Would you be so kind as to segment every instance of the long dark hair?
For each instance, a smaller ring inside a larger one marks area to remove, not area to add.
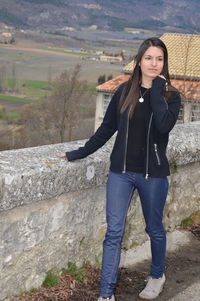
[[[137,55],[135,57],[135,66],[133,72],[131,76],[125,85],[122,94],[120,101],[120,105],[119,108],[121,113],[127,110],[128,110],[128,114],[131,119],[132,114],[133,116],[134,109],[139,98],[141,81],[142,79],[142,74],[140,66],[140,62],[143,56],[147,49],[151,46],[159,47],[163,51],[164,57],[164,63],[163,67],[162,74],[166,79],[169,85],[170,83],[168,65],[168,52],[166,47],[162,40],[156,37],[146,39],[139,48]]]

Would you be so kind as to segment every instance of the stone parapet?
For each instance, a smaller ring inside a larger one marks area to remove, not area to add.
[[[67,150],[71,150],[83,145],[84,141],[77,141],[75,142],[44,146],[0,152],[0,211],[6,210],[26,204],[33,203],[41,200],[50,198],[64,193],[101,185],[105,182],[105,176],[108,171],[109,163],[109,156],[113,142],[112,138],[105,146],[95,153],[84,159],[71,162],[58,158],[57,154]],[[168,150],[168,154],[170,165],[181,166],[193,163],[200,161],[200,122],[194,122],[189,124],[177,125],[171,132]]]
[[[69,162],[65,159],[60,159],[57,154],[76,148],[83,145],[84,141],[77,141],[75,142],[44,146],[0,152],[0,160],[1,164],[0,169],[0,211],[6,210],[27,204],[34,203],[38,201],[47,199],[72,191],[78,191],[96,186],[102,185],[105,181],[105,176],[108,171],[108,155],[111,149],[111,143],[107,143],[104,147],[93,155],[83,160],[78,160],[73,162]]]
[[[105,215],[105,187],[109,166],[109,157],[112,147],[113,141],[111,140],[100,150],[84,159],[71,162],[59,158],[56,154],[71,150],[83,145],[84,141],[82,141],[0,152],[0,286],[0,300],[12,295],[41,285],[47,272],[52,268],[60,269],[67,266],[68,261],[76,262],[80,266],[84,260],[99,265],[102,252],[101,247],[106,228]],[[181,220],[189,216],[192,212],[200,210],[200,121],[191,124],[177,125],[171,133],[168,150],[168,155],[171,167],[170,188],[167,200],[164,219],[166,230],[172,231],[180,224]],[[145,227],[142,215],[140,201],[136,192],[129,208],[123,247],[123,251],[121,264],[125,266],[133,264],[137,248],[141,251],[141,245],[145,244],[145,250],[148,243],[148,238],[144,232]]]

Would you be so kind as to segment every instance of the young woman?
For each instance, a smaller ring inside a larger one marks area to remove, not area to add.
[[[168,184],[169,166],[166,154],[169,133],[177,121],[181,101],[179,93],[170,84],[168,68],[168,53],[165,45],[159,38],[149,38],[142,43],[136,56],[134,70],[129,80],[118,88],[111,100],[102,123],[93,136],[88,140],[84,146],[76,150],[58,155],[62,158],[66,158],[70,161],[83,158],[94,152],[106,143],[117,130],[117,135],[111,155],[111,162],[107,185],[106,215],[107,223],[107,230],[103,244],[103,255],[100,288],[100,296],[98,300],[115,300],[114,291],[116,284],[121,252],[121,245],[123,237],[127,212],[135,188],[139,194],[146,226],[146,231],[150,237],[152,258],[151,267],[147,284],[139,296],[142,299],[150,300],[156,298],[162,290],[165,280],[164,272],[165,268],[166,236],[162,222],[164,208],[168,190]]]

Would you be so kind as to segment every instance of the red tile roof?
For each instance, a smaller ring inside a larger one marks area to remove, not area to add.
[[[164,33],[160,38],[166,45],[168,49],[169,59],[169,72],[171,76],[182,78],[200,79],[200,34],[190,34],[168,33]],[[132,73],[134,66],[134,60],[129,63],[123,69],[124,73]]]
[[[194,80],[185,80],[185,81],[182,79],[171,79],[171,84],[179,90],[183,95],[184,96],[188,99],[199,100],[200,102],[200,81]]]
[[[130,75],[128,74],[122,74],[96,87],[96,90],[99,92],[103,92],[114,93],[115,91],[119,86],[121,84],[129,79]]]

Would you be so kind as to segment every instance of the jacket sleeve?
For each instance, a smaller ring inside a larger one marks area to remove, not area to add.
[[[121,94],[121,88],[118,88],[118,89],[113,96],[109,104],[107,109],[103,120],[100,126],[91,138],[86,142],[84,146],[72,151],[68,152],[66,152],[66,154],[68,161],[70,161],[83,158],[95,152],[107,142],[117,130],[117,113],[118,105]]]
[[[156,77],[153,81],[152,87],[150,91],[150,102],[153,113],[154,122],[157,129],[160,133],[169,133],[172,129],[177,121],[180,108],[181,100],[179,93],[175,91],[171,93],[170,97],[166,101],[163,96],[162,93],[164,87],[166,83],[166,80],[160,77]]]

